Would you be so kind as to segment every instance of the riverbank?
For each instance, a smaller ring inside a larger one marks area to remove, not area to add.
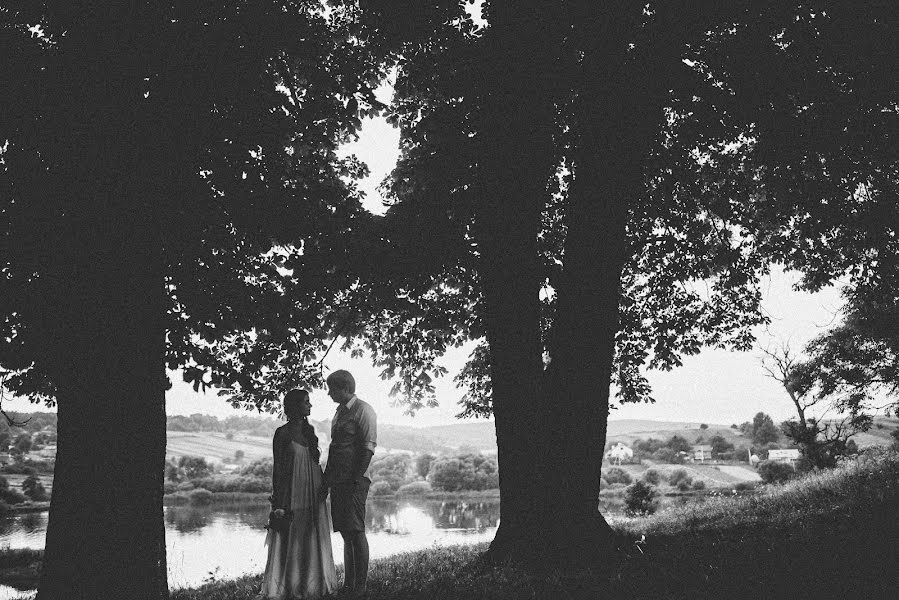
[[[537,576],[510,566],[479,568],[477,559],[487,545],[438,548],[404,554],[372,562],[369,600],[435,600],[463,598],[505,600],[524,598],[567,598],[588,599],[673,598],[719,600],[723,598],[894,598],[899,582],[899,454],[878,449],[832,471],[818,473],[744,497],[710,499],[701,505],[672,508],[652,517],[615,521],[623,548],[616,563],[591,569],[558,571]],[[172,600],[241,600],[253,598],[259,589],[259,575],[172,592]]]
[[[163,500],[163,506],[181,506],[193,504],[218,506],[223,505],[265,506],[269,505],[270,493],[232,492],[217,492],[202,496],[199,502],[191,496],[192,491],[178,492],[164,495]],[[371,500],[378,501],[397,501],[407,498],[423,498],[428,500],[447,501],[469,501],[473,502],[486,501],[498,501],[500,496],[499,489],[487,489],[489,490],[473,491],[445,492],[432,490],[421,494],[395,494],[371,496]]]

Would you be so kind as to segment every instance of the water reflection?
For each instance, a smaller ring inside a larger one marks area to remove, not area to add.
[[[245,574],[259,573],[264,569],[267,549],[264,544],[269,506],[234,505],[205,507],[181,506],[164,507],[164,515],[169,585],[173,588],[197,586],[211,579],[229,579]],[[492,539],[499,520],[499,501],[437,501],[413,498],[399,501],[378,499],[369,501],[366,515],[371,557],[375,559],[432,546],[485,541]],[[0,520],[0,548],[43,548],[48,513],[12,514]],[[340,535],[335,533],[331,536],[335,562],[341,564],[343,547]],[[0,600],[11,597],[4,588],[0,584]]]
[[[499,502],[432,501],[415,499],[399,501],[379,499],[371,501],[367,507],[367,527],[369,531],[399,534],[407,534],[415,531],[436,529],[447,530],[456,529],[478,531],[499,526]]]

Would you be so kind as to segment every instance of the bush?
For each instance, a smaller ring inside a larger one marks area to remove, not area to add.
[[[391,487],[387,482],[383,481],[379,481],[372,483],[369,492],[370,496],[385,496],[392,495],[393,491]]]
[[[13,488],[6,487],[6,488],[0,490],[0,500],[10,505],[24,503],[27,499],[24,494]]]
[[[628,485],[632,483],[633,480],[630,474],[619,468],[611,468],[604,474],[602,476],[609,484],[620,483]]]
[[[692,485],[692,489],[697,491],[704,490],[706,487],[705,482],[702,480],[695,480]]]
[[[198,488],[189,493],[189,499],[190,503],[197,506],[205,506],[212,503],[214,494],[210,491],[202,488]]]
[[[678,487],[681,482],[686,482],[688,486],[692,483],[692,479],[689,475],[686,470],[682,469],[677,469],[669,474],[668,479],[669,484],[674,487]]]
[[[657,462],[665,464],[682,464],[684,461],[682,455],[678,454],[678,452],[668,447],[662,447],[651,454],[651,459]]]
[[[451,458],[439,458],[432,463],[430,470],[431,483],[435,489],[446,491],[477,490],[496,489],[499,483],[497,462],[495,458],[476,454],[465,454]]]
[[[30,475],[22,482],[21,486],[24,494],[33,501],[39,502],[47,500],[48,496],[45,488],[35,475]]]
[[[176,484],[175,491],[190,491],[196,488],[193,482],[187,481]]]
[[[418,475],[422,478],[426,478],[430,471],[431,466],[436,457],[428,453],[424,453],[416,457],[415,462],[415,468]]]
[[[759,475],[764,483],[778,483],[786,481],[796,475],[793,467],[788,464],[766,460],[758,464],[757,470]]]
[[[271,481],[273,469],[273,459],[269,458],[254,461],[241,469],[240,474],[245,476],[249,476],[257,478],[262,478]]]
[[[642,480],[646,483],[656,486],[658,486],[661,480],[661,475],[657,470],[653,469],[649,469],[642,474]]]
[[[176,492],[178,484],[174,483],[176,482],[166,480],[164,483],[164,494],[171,494]]]
[[[648,515],[655,512],[657,508],[656,498],[658,494],[654,487],[641,481],[638,481],[626,489],[625,498],[625,515],[630,516]]]
[[[213,492],[237,492],[256,493],[269,492],[271,489],[271,480],[249,476],[221,475],[217,476],[206,477],[192,482],[195,487],[204,488]]]
[[[689,491],[691,489],[692,479],[690,478],[686,478],[688,479],[679,481],[676,485],[676,490],[683,492]]]
[[[432,487],[430,483],[426,481],[415,481],[400,487],[397,491],[397,495],[415,496],[420,495],[426,495],[432,491]]]
[[[733,489],[736,491],[746,491],[755,490],[756,486],[755,482],[749,481],[741,482],[734,485]]]
[[[369,475],[373,483],[378,482],[384,482],[388,484],[392,491],[396,491],[402,485],[409,482],[413,477],[412,461],[410,456],[405,454],[377,454],[372,461],[369,470]]]

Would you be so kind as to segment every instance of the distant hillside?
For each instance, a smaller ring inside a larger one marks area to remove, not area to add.
[[[496,449],[495,427],[493,421],[468,421],[448,425],[419,428],[381,423],[378,429],[378,447],[383,450],[399,450],[431,454],[450,453],[466,447],[490,452]],[[268,418],[255,422],[253,417],[247,417],[243,424],[248,428],[243,431],[168,431],[168,456],[189,455],[204,456],[220,460],[233,457],[236,450],[243,450],[248,460],[271,456],[271,432],[283,422]],[[720,435],[735,445],[748,445],[750,441],[738,431],[727,425],[709,423],[707,429],[701,429],[701,423],[641,420],[609,420],[607,442],[619,441],[631,445],[637,439],[653,438],[663,440],[677,434],[693,444],[698,438],[707,441],[714,435]],[[876,417],[870,431],[855,435],[856,443],[862,448],[880,444],[885,445],[892,442],[891,432],[899,427],[899,418]],[[323,449],[329,441],[330,420],[312,422],[318,431]],[[229,432],[232,440],[226,439]]]

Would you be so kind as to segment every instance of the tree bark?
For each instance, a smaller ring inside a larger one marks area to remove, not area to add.
[[[485,327],[490,349],[491,378],[498,451],[501,503],[500,527],[488,553],[493,560],[517,559],[539,548],[540,521],[546,518],[543,480],[545,448],[549,440],[544,424],[540,387],[542,367],[542,345],[539,316],[540,281],[537,243],[548,182],[553,173],[552,128],[553,108],[547,90],[552,53],[541,46],[541,27],[547,24],[533,8],[499,3],[491,7],[489,75],[482,103],[486,142],[480,167],[483,198],[476,229],[481,264],[479,270],[483,294]]]
[[[160,175],[165,169],[150,126],[141,113],[141,78],[139,50],[131,47],[127,18],[117,15],[109,21],[120,26],[104,28],[102,19],[73,22],[64,55],[68,62],[59,87],[66,98],[58,116],[58,129],[48,176],[54,178],[57,211],[48,216],[48,266],[42,276],[46,304],[36,309],[47,353],[58,406],[58,450],[38,599],[160,600],[168,597],[162,500],[165,457],[165,289],[161,233],[158,220]]]
[[[108,222],[94,222],[80,249],[73,247],[67,281],[70,294],[58,307],[68,322],[59,324],[59,342],[65,344],[56,378],[59,423],[58,451],[38,600],[123,598],[155,600],[168,597],[162,504],[165,451],[165,410],[164,329],[161,322],[163,285],[158,246],[151,224],[129,211],[126,202],[122,213],[102,211]]]

